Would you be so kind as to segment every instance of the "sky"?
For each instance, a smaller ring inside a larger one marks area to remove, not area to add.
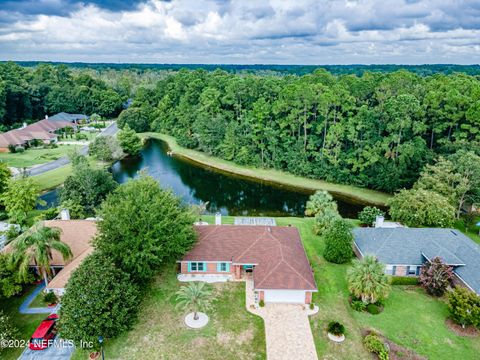
[[[414,64],[435,63],[480,64],[480,0],[266,0],[176,0],[166,1],[152,0],[140,1],[108,0],[87,1],[63,0],[24,0],[10,1],[0,0],[0,60],[31,60],[72,62],[157,63],[258,64]]]

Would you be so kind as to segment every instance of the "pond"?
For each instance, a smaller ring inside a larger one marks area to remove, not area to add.
[[[126,158],[112,165],[111,170],[114,177],[120,184],[138,176],[140,170],[144,170],[150,175],[159,181],[161,186],[170,189],[187,203],[194,204],[205,203],[208,213],[220,212],[224,215],[275,216],[303,216],[306,202],[311,192],[255,180],[248,179],[220,172],[183,159],[167,155],[167,144],[158,140],[149,140],[143,150],[139,158]],[[338,203],[339,211],[343,217],[355,217],[365,204],[359,204],[352,200],[335,196]],[[50,204],[55,204],[57,200],[57,192],[53,191],[43,195],[42,198]]]

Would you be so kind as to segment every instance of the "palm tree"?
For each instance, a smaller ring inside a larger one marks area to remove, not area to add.
[[[19,272],[22,277],[28,272],[29,264],[32,262],[37,266],[39,272],[43,275],[46,287],[48,284],[48,277],[51,273],[50,261],[53,259],[52,253],[53,249],[59,252],[65,261],[69,260],[73,256],[69,246],[60,240],[60,229],[56,228],[45,227],[41,224],[37,224],[29,230],[12,241],[13,253],[13,261],[19,264]]]
[[[208,308],[211,293],[210,289],[205,287],[205,282],[192,282],[187,285],[182,287],[176,292],[177,296],[177,307],[194,311],[194,320],[198,320],[198,315],[197,311],[199,310]]]
[[[347,270],[347,278],[349,291],[355,296],[361,299],[365,304],[374,303],[388,296],[390,288],[388,277],[384,274],[385,266],[381,263],[372,255],[367,255],[361,260],[355,259],[353,262],[353,266]]]

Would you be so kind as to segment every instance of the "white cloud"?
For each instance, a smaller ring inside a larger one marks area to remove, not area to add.
[[[259,63],[297,63],[301,64],[344,63],[430,63],[435,62],[478,63],[480,56],[479,46],[480,30],[480,1],[410,0],[365,0],[351,1],[277,0],[264,1],[236,0],[229,1],[207,0],[174,0],[170,2],[151,0],[132,8],[115,11],[90,4],[77,3],[69,13],[27,14],[11,9],[0,12],[0,59],[110,62]]]

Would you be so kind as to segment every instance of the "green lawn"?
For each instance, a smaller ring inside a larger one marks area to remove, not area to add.
[[[173,137],[167,135],[156,133],[142,133],[142,137],[160,139],[167,142],[171,150],[177,155],[198,163],[230,173],[245,177],[262,180],[268,182],[275,183],[302,189],[313,190],[323,189],[360,202],[366,202],[379,205],[385,205],[390,196],[385,193],[349,185],[344,185],[338,184],[296,176],[286,172],[270,169],[255,168],[238,165],[232,162],[210,156],[202,152],[184,148],[178,145],[176,141]]]
[[[8,299],[0,300],[0,307],[5,313],[9,315],[20,334],[20,339],[28,340],[34,331],[40,323],[48,315],[44,314],[23,315],[18,312],[18,308],[28,294],[34,290],[34,286],[32,286],[27,288],[24,294],[20,296]],[[20,348],[11,348],[2,352],[0,358],[3,360],[16,360],[24,350]]]
[[[466,228],[464,223],[463,220],[457,220],[455,223],[455,228],[461,231],[473,240],[479,244],[480,244],[480,233],[479,235],[480,228],[475,226],[476,223],[480,221],[480,217],[477,217],[474,222],[474,225],[467,229]]]
[[[81,147],[78,145],[60,145],[56,148],[47,149],[41,148],[28,149],[21,153],[0,153],[0,161],[4,162],[8,164],[8,166],[19,168],[32,167],[30,166],[46,163],[57,159],[64,156],[68,155],[69,152]]]
[[[245,284],[240,282],[219,284],[213,285],[214,293],[212,307],[207,312],[210,318],[209,324],[201,330],[193,330],[186,328],[183,322],[184,314],[181,310],[176,309],[175,293],[181,285],[176,279],[176,263],[163,267],[161,274],[147,291],[144,300],[140,306],[139,319],[132,330],[126,334],[106,343],[105,354],[107,359],[152,359],[156,358],[169,359],[265,359],[266,348],[263,321],[260,317],[250,314],[245,307]],[[87,359],[88,355],[87,351],[76,350],[73,359]]]

